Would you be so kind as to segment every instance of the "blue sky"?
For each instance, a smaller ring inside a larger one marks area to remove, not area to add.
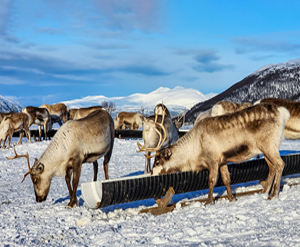
[[[300,58],[300,1],[245,1],[169,0],[72,0],[67,1],[55,0],[1,0],[0,17],[0,94],[18,101],[25,106],[31,105],[38,106],[44,103],[51,103],[81,98],[86,96],[103,95],[108,97],[119,96],[127,96],[134,93],[148,93],[160,87],[173,88],[177,86],[196,89],[205,94],[213,92],[218,94],[261,67],[271,63],[278,63]]]

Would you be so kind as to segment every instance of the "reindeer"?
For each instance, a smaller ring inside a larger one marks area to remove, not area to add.
[[[43,125],[45,136],[46,141],[47,139],[47,133],[51,128],[52,124],[51,123],[51,117],[48,110],[45,108],[41,108],[30,106],[29,106],[22,109],[22,112],[28,114],[29,116],[29,123],[28,127],[30,127],[32,124],[37,125],[38,125],[39,131],[39,137],[38,141],[41,141],[41,137],[42,133],[41,129],[41,125]]]
[[[91,113],[92,112],[100,109],[102,110],[106,110],[101,106],[91,106],[91,107],[75,109],[72,109],[68,112],[70,113],[69,118],[70,119],[77,120],[85,117]]]
[[[262,103],[271,103],[284,107],[289,110],[290,114],[290,117],[285,124],[284,135],[285,139],[295,140],[300,139],[300,102],[298,102],[290,100],[275,98],[268,98],[255,102],[255,104]]]
[[[63,103],[58,103],[53,105],[45,104],[42,105],[38,108],[46,108],[48,111],[51,117],[52,124],[56,123],[57,122],[61,127],[62,123],[62,119],[64,123],[67,121],[67,106]]]
[[[200,113],[196,119],[194,125],[195,125],[201,120],[208,117],[224,115],[225,114],[230,113],[247,108],[251,106],[252,106],[252,104],[248,102],[242,103],[236,103],[229,101],[221,101],[217,103],[213,106],[213,107],[205,111]]]
[[[127,127],[132,130],[135,129],[135,130],[137,129],[143,125],[143,119],[141,114],[137,112],[136,113],[130,112],[120,112],[114,120],[115,124],[115,129],[121,129],[124,125],[126,129]]]
[[[31,138],[29,129],[28,125],[29,121],[28,119],[28,115],[24,113],[11,113],[5,117],[2,121],[0,125],[0,145],[3,139],[4,141],[2,147],[3,148],[5,147],[5,143],[7,138],[7,136],[9,136],[7,149],[11,148],[10,147],[11,139],[14,132],[20,131],[20,137],[16,145],[18,145],[22,143],[22,139],[24,135],[23,130],[24,130],[29,143],[31,143]]]
[[[68,121],[58,129],[56,134],[42,155],[39,160],[35,160],[34,164],[30,169],[29,159],[29,155],[18,155],[15,150],[15,157],[7,157],[13,159],[21,157],[26,157],[28,162],[29,171],[24,176],[22,183],[29,173],[33,184],[37,202],[41,202],[46,200],[50,187],[51,180],[55,176],[61,177],[64,176],[66,181],[70,197],[70,201],[67,207],[70,208],[77,206],[77,199],[76,194],[81,172],[82,163],[92,163],[104,156],[103,166],[106,180],[108,177],[108,165],[112,153],[114,141],[114,127],[112,118],[106,111],[98,110],[84,118],[77,120]],[[72,186],[70,181],[73,173]],[[97,173],[93,180],[96,181]]]
[[[164,105],[164,110],[161,115],[158,115],[159,111],[154,111],[156,114],[153,116],[148,117],[144,117],[143,130],[142,136],[143,134],[144,145],[141,145],[138,141],[137,144],[139,149],[138,152],[146,151],[145,158],[145,173],[151,173],[151,168],[150,159],[152,158],[151,153],[159,150],[159,149],[167,147],[174,143],[178,140],[178,131],[175,125],[170,117],[168,117],[167,109]],[[162,136],[165,136],[164,140],[162,142]]]
[[[269,167],[269,174],[263,189],[263,193],[269,193],[269,200],[278,195],[281,176],[284,167],[284,163],[279,154],[279,146],[282,139],[284,126],[289,117],[289,112],[286,108],[277,106],[273,104],[260,104],[236,112],[220,116],[206,118],[201,120],[185,135],[174,144],[169,147],[157,151],[153,166],[152,175],[162,174],[175,172],[194,171],[198,172],[203,169],[209,169],[209,191],[207,204],[213,204],[213,189],[216,183],[219,168],[223,182],[226,187],[230,202],[234,200],[230,187],[230,179],[227,164],[229,162],[242,162],[262,152]]]

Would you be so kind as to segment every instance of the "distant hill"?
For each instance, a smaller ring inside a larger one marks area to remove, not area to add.
[[[0,112],[11,112],[9,111],[17,112],[21,112],[23,107],[19,102],[8,99],[8,98],[1,95],[0,96]]]
[[[101,105],[104,101],[108,102],[112,102],[116,105],[116,110],[112,113],[112,117],[116,116],[120,111],[137,112],[141,112],[143,107],[145,115],[151,115],[153,112],[155,105],[156,105],[162,102],[167,106],[170,112],[173,116],[177,115],[184,111],[184,108],[189,109],[197,103],[206,100],[215,95],[216,94],[209,94],[207,97],[197,90],[193,89],[188,89],[178,86],[173,89],[161,87],[147,94],[138,93],[123,97],[113,97],[109,98],[102,95],[98,96],[88,96],[81,99],[76,99],[69,101],[62,102],[65,103],[69,109],[76,108],[93,106],[94,105]]]
[[[265,66],[251,74],[239,82],[235,84],[223,92],[207,100],[200,102],[192,107],[186,114],[186,122],[194,122],[199,113],[208,109],[218,102],[226,100],[240,103],[245,102],[249,102],[253,103],[258,100],[269,97],[274,97],[300,101],[300,59],[299,59],[277,64],[272,64]]]

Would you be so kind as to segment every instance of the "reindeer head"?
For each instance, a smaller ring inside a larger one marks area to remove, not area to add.
[[[45,171],[44,170],[44,165],[36,159],[35,160],[34,164],[31,169],[30,167],[29,158],[28,152],[26,155],[18,155],[15,149],[15,145],[14,147],[15,157],[7,157],[7,159],[14,159],[23,157],[27,157],[27,161],[29,170],[30,171],[25,174],[23,179],[22,182],[25,180],[26,176],[30,174],[31,180],[32,180],[37,202],[41,202],[45,201],[49,192],[51,180],[51,177],[46,175]]]
[[[163,114],[168,117],[171,117],[170,113],[166,106],[162,103],[164,102],[161,103],[156,105],[154,109],[154,114],[163,115]]]
[[[165,148],[161,150],[160,150],[155,157],[153,165],[153,169],[152,174],[156,175],[160,173],[160,172],[163,168],[164,164],[169,161],[171,156],[172,156],[172,150],[171,152],[170,148]]]
[[[159,139],[155,148],[151,148],[147,147],[147,142],[152,141],[157,142],[155,141],[158,141],[153,138],[149,138],[149,140],[145,140],[145,137],[144,140],[144,145],[141,145],[138,141],[137,144],[139,149],[140,150],[136,152],[141,152],[145,151],[150,153],[152,152],[156,152],[161,148],[165,141],[167,136],[166,131],[163,125],[165,116],[164,111],[163,114],[161,117],[161,121],[158,121],[158,115],[156,112],[154,122],[151,119],[151,122],[149,121],[145,118],[144,121],[144,128],[145,132],[149,134],[149,133],[151,129],[155,131],[153,131],[154,137],[159,137]],[[148,159],[155,156],[149,156],[145,154],[146,158],[148,158]],[[163,137],[160,131],[161,128],[163,132]]]

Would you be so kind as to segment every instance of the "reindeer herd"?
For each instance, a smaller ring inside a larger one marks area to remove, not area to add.
[[[18,155],[14,147],[15,156],[6,158],[11,159],[26,157],[29,171],[24,176],[30,175],[33,184],[37,203],[46,200],[50,187],[51,180],[54,176],[65,177],[70,197],[70,203],[66,206],[71,208],[77,206],[77,199],[76,194],[83,163],[93,163],[94,169],[94,181],[97,181],[98,164],[97,159],[104,157],[103,166],[106,179],[109,179],[108,172],[108,166],[113,150],[115,134],[115,129],[127,128],[134,129],[143,128],[143,144],[137,142],[138,152],[145,152],[145,173],[151,175],[158,175],[176,172],[209,170],[209,182],[208,204],[213,203],[213,190],[216,183],[219,171],[227,191],[230,202],[235,199],[230,188],[230,178],[227,163],[245,161],[259,154],[263,154],[269,169],[269,174],[262,193],[268,193],[270,200],[278,195],[280,182],[284,164],[279,153],[279,145],[283,139],[300,139],[300,103],[288,100],[269,98],[258,101],[253,104],[247,103],[242,104],[226,101],[219,102],[210,109],[199,114],[192,129],[182,137],[178,138],[178,121],[174,123],[166,106],[160,103],[155,107],[153,116],[147,117],[137,113],[120,112],[114,120],[102,106],[67,110],[66,106],[62,103],[51,105],[45,104],[39,107],[25,107],[21,113],[0,113],[0,141],[4,140],[3,149],[5,145],[5,140],[9,135],[9,149],[12,133],[17,131],[24,130],[29,143],[31,140],[29,128],[32,124],[38,125],[40,130],[39,139],[41,141],[41,126],[43,126],[45,135],[54,122],[60,123],[60,127],[42,155],[31,168],[29,161],[29,155]],[[22,131],[17,145],[21,143]],[[151,158],[155,158],[151,167]]]

